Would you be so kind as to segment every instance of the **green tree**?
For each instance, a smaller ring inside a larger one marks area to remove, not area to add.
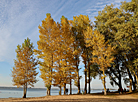
[[[134,68],[127,65],[131,63],[132,66],[132,62],[137,55],[136,50],[138,49],[134,46],[137,46],[137,36],[138,28],[137,17],[138,5],[137,0],[133,0],[130,2],[123,2],[120,8],[114,8],[114,6],[113,5],[107,6],[102,10],[96,18],[95,24],[96,22],[96,28],[99,32],[105,36],[105,41],[107,41],[107,39],[112,46],[116,46],[114,57],[116,57],[114,66],[113,66],[109,68],[109,72],[111,71],[113,74],[118,80],[118,82],[115,81],[115,79],[110,77],[119,87],[120,88],[122,88],[121,81],[121,77],[125,77],[124,78],[126,77],[126,75],[124,76],[125,72],[126,71],[127,71],[130,81],[130,83],[131,81],[135,90],[135,85],[136,81],[133,80],[133,74],[132,69]],[[110,76],[112,76],[111,73],[109,73],[109,77]]]
[[[30,39],[28,38],[26,39],[25,40],[23,44],[22,42],[22,46],[20,45],[18,45],[16,50],[17,56],[16,55],[17,59],[15,60],[14,61],[14,66],[12,72],[13,82],[14,84],[12,85],[16,85],[18,87],[23,86],[24,94],[23,93],[23,98],[26,98],[27,88],[29,85],[33,87],[34,86],[33,84],[37,82],[36,77],[36,76],[38,73],[37,74],[36,70],[38,63],[38,61],[34,58],[33,53],[34,53],[33,50],[34,46],[33,48],[33,43],[30,43]]]

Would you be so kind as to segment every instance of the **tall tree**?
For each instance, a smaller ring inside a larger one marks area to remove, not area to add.
[[[138,29],[137,31],[138,24],[136,23],[137,21],[137,17],[138,5],[137,0],[133,0],[130,2],[123,2],[120,8],[114,8],[114,6],[113,5],[107,6],[101,11],[103,12],[99,12],[99,14],[96,18],[95,24],[96,22],[96,27],[100,33],[104,35],[107,42],[107,39],[112,46],[116,46],[115,63],[114,67],[110,68],[109,67],[109,71],[113,72],[114,76],[118,79],[118,82],[117,82],[113,79],[114,82],[118,85],[119,85],[119,88],[122,88],[121,83],[121,78],[125,72],[126,70],[127,72],[130,80],[135,90],[135,82],[133,79],[133,73],[131,70],[132,68],[128,66],[127,66],[131,61],[131,64],[134,58],[132,57],[136,56],[135,50],[136,51],[137,39],[137,35]],[[110,74],[109,72],[109,76],[113,76]]]
[[[135,69],[133,69],[133,72],[135,76],[137,81],[137,86],[136,84],[137,90],[138,92],[138,58],[134,58],[136,59],[133,61]]]
[[[74,58],[73,54],[74,50],[73,48],[74,38],[71,33],[70,26],[70,25],[67,19],[63,16],[62,15],[61,22],[62,23],[57,23],[52,19],[50,14],[47,14],[45,20],[42,21],[42,26],[39,26],[39,31],[40,35],[39,36],[40,40],[37,42],[38,46],[38,50],[35,51],[39,54],[38,57],[42,59],[43,59],[40,63],[40,68],[41,74],[40,76],[44,81],[47,88],[48,95],[50,95],[50,93],[51,85],[58,86],[59,86],[60,90],[59,94],[61,94],[61,88],[64,87],[64,95],[66,91],[66,84],[69,84],[69,82],[71,87],[71,80],[75,77],[74,64]],[[70,89],[71,91],[71,88]]]
[[[96,22],[96,28],[99,32],[105,36],[105,41],[107,41],[108,40],[111,45],[112,43],[112,46],[116,46],[116,51],[115,58],[116,56],[115,65],[107,70],[110,72],[112,72],[111,74],[109,73],[110,78],[112,79],[114,78],[110,76],[115,76],[118,80],[118,82],[116,82],[114,79],[113,81],[117,83],[119,87],[120,89],[122,88],[121,81],[121,71],[120,67],[121,69],[120,65],[121,67],[120,63],[122,62],[122,50],[120,48],[120,44],[119,46],[118,41],[115,40],[115,36],[118,30],[117,27],[117,25],[122,23],[124,22],[121,18],[122,14],[123,15],[120,9],[116,8],[113,8],[113,5],[109,6],[107,6],[101,11],[103,12],[99,12],[98,16],[94,18],[96,18],[95,24]]]
[[[75,64],[77,75],[75,82],[76,87],[77,85],[78,91],[78,95],[80,92],[80,80],[81,76],[79,75],[79,71],[80,69],[79,68],[80,58],[79,58],[81,54],[81,48],[79,46],[79,41],[78,37],[77,30],[73,21],[71,19],[69,22],[71,27],[71,31],[73,35],[75,38],[74,45],[73,43],[74,47],[73,45],[74,49],[74,52],[73,52],[75,63]]]
[[[89,50],[90,49],[86,48],[84,38],[84,31],[86,31],[87,26],[91,26],[91,22],[88,16],[84,15],[81,15],[73,17],[72,24],[72,30],[75,38],[75,42],[76,41],[78,45],[76,49],[81,48],[81,57],[83,58],[83,62],[85,66],[85,71],[84,69],[85,73],[85,93],[87,93],[87,75],[87,71],[90,71],[89,68],[90,70],[88,56],[89,56],[88,54]],[[88,93],[90,93],[90,79],[89,82],[89,91]],[[78,84],[80,87],[79,79],[80,79],[78,76]],[[76,59],[79,59],[80,56],[79,57],[77,54]],[[78,89],[78,93],[80,93],[80,89]],[[77,71],[79,71],[78,68]]]
[[[28,38],[26,39],[25,40],[23,44],[22,42],[22,46],[20,45],[18,45],[16,50],[17,56],[17,60],[14,60],[14,64],[15,66],[13,67],[12,74],[14,84],[12,85],[16,85],[18,87],[23,86],[24,94],[23,93],[23,98],[26,98],[27,89],[28,85],[33,86],[31,87],[35,86],[33,84],[37,82],[36,77],[36,76],[38,73],[36,71],[37,66],[36,68],[37,64],[38,66],[38,61],[34,58],[33,53],[34,53],[33,50],[34,46],[33,48],[33,43],[31,43],[29,38]]]
[[[58,27],[55,21],[54,21],[49,13],[47,13],[46,16],[45,20],[42,21],[42,25],[38,27],[39,29],[39,33],[40,33],[39,37],[39,41],[37,42],[38,46],[38,50],[35,50],[35,51],[38,55],[38,57],[42,59],[40,62],[40,69],[41,73],[40,77],[42,78],[44,82],[46,87],[47,87],[47,95],[50,95],[50,93],[52,82],[54,71],[53,73],[54,68],[54,64],[56,59],[54,52],[55,52],[55,47],[56,39],[55,39],[57,35],[55,34],[60,32],[58,32],[58,29],[57,31]]]
[[[70,84],[70,95],[72,90],[72,89],[71,85],[72,87],[72,79],[74,79],[76,74],[74,64],[75,66],[73,51],[74,53],[73,45],[74,47],[74,37],[71,32],[70,27],[70,25],[67,19],[67,17],[66,19],[63,15],[61,18],[60,29],[61,34],[60,32],[59,37],[60,37],[57,42],[60,45],[57,45],[57,52],[54,52],[57,54],[58,58],[57,65],[58,63],[58,65],[56,69],[57,73],[62,73],[61,79],[62,79],[60,83],[61,84],[60,86],[64,87],[64,93],[65,95],[66,88],[66,84]]]
[[[125,18],[126,18],[128,19],[124,21],[126,22],[121,25],[121,27],[120,25],[121,29],[119,29],[118,36],[119,34],[120,31],[120,35],[124,36],[120,39],[120,36],[115,37],[117,38],[115,39],[120,40],[120,44],[126,52],[125,54],[124,52],[124,55],[126,59],[124,65],[125,65],[127,69],[130,81],[130,84],[132,81],[133,88],[135,92],[136,90],[136,68],[137,67],[133,66],[134,59],[138,57],[137,54],[138,48],[135,46],[138,46],[137,39],[138,41],[138,22],[137,24],[138,20],[138,0],[131,0],[131,2],[122,2],[121,9],[123,9],[124,12],[123,13],[125,14]],[[128,66],[126,65],[130,64],[130,66]],[[123,30],[122,28],[123,26],[124,28]],[[129,85],[131,86],[131,84]],[[130,88],[131,91],[131,87]]]
[[[93,28],[88,27],[86,32],[85,33],[85,39],[87,47],[91,46],[93,47],[92,56],[93,54],[92,61],[90,61],[94,64],[97,63],[95,64],[99,65],[100,69],[101,70],[103,74],[101,78],[103,83],[104,89],[104,95],[106,95],[106,89],[105,82],[106,84],[105,77],[106,77],[105,72],[107,69],[107,67],[110,67],[114,60],[114,57],[112,56],[114,48],[115,47],[111,47],[111,45],[110,45],[106,42],[105,41],[104,36],[99,33],[99,32],[95,30],[94,32],[92,29]]]

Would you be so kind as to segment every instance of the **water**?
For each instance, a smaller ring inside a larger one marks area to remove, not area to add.
[[[13,88],[7,87],[9,88],[5,87],[7,88],[3,87],[0,87],[0,98],[12,98],[10,97],[15,98],[22,98],[23,94],[23,89],[21,88]],[[46,96],[46,89],[38,88],[28,88],[27,93],[27,97],[39,97]],[[51,95],[59,95],[59,90],[57,89],[52,89],[51,91]],[[104,91],[102,90],[98,90],[94,89],[96,90],[91,90],[91,93],[96,93]],[[72,90],[72,94],[76,94],[78,91],[79,90]],[[63,93],[63,89],[61,93],[63,96],[64,91]],[[68,91],[68,95],[70,93],[69,89]],[[116,90],[112,90],[110,91],[114,91]]]

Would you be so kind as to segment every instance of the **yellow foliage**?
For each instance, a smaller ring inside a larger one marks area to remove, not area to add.
[[[30,43],[30,39],[28,38],[27,38],[22,45],[23,46],[18,45],[16,51],[17,55],[17,59],[15,60],[14,61],[14,66],[12,71],[12,75],[14,84],[15,85],[18,87],[23,86],[26,84],[32,86],[33,88],[33,84],[37,82],[36,77],[36,76],[38,73],[36,71],[37,66],[38,62],[33,56],[33,43]]]

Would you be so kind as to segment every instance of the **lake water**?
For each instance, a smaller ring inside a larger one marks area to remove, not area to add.
[[[2,87],[1,89],[0,87],[0,98],[11,98],[9,97],[16,98],[22,98],[23,94],[23,89],[21,88],[6,88]],[[27,93],[27,97],[39,97],[46,96],[46,89],[38,88],[28,88]],[[57,89],[52,89],[51,91],[51,95],[59,95],[59,90]],[[94,89],[96,90],[91,90],[91,93],[96,93],[104,91],[102,90],[98,90]],[[72,94],[76,94],[78,90],[72,90]],[[69,89],[68,91],[68,95],[70,93]],[[63,91],[62,89],[62,96],[64,92]],[[116,90],[112,90],[110,91],[114,91]]]

